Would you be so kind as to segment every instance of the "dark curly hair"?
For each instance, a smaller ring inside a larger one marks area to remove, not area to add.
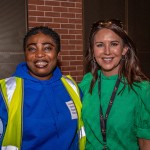
[[[52,29],[48,27],[44,26],[38,26],[40,27],[35,27],[28,31],[24,38],[23,42],[23,46],[24,52],[26,48],[26,44],[30,36],[31,37],[33,35],[35,35],[39,33],[42,33],[51,37],[54,41],[56,45],[57,54],[59,52],[60,52],[61,47],[60,38],[59,34]]]

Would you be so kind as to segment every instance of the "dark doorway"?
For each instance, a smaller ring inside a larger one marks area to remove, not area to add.
[[[0,46],[0,78],[2,78],[10,76],[14,71],[18,63],[24,60],[23,51],[23,38],[25,34],[27,27],[27,15],[26,0],[12,0],[14,1],[8,0],[3,0],[5,1],[0,1]]]

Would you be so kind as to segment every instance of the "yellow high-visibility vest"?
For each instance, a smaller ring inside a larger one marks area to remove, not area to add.
[[[72,77],[68,75],[69,76],[65,76],[61,78],[62,81],[67,90],[71,97],[74,103],[77,110],[78,116],[78,127],[79,143],[79,148],[80,150],[84,150],[85,148],[86,137],[85,134],[84,126],[81,116],[81,110],[82,106],[80,98],[80,95],[78,87],[75,82],[72,78]]]
[[[19,150],[21,149],[22,139],[22,119],[23,115],[22,111],[23,97],[23,79],[16,77],[12,77],[1,80],[0,79],[1,92],[6,105],[7,110],[8,114],[8,121],[5,134],[3,140],[1,149],[4,150]],[[73,79],[69,76],[63,76],[61,79],[61,80],[72,99],[76,108],[78,116],[78,126],[79,144],[79,148],[80,150],[84,150],[85,148],[85,133],[83,123],[81,116],[81,111],[82,105],[80,99],[79,91],[77,86]]]

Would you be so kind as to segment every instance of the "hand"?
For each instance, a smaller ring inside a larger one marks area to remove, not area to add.
[[[139,142],[140,150],[150,150],[150,140],[145,139],[141,139],[140,137]]]

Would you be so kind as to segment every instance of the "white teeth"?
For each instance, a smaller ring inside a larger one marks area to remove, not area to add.
[[[111,58],[103,58],[103,60],[110,61],[113,59]]]
[[[40,67],[45,67],[48,63],[44,61],[40,61],[36,62],[35,66],[36,64],[36,66],[42,68]]]

